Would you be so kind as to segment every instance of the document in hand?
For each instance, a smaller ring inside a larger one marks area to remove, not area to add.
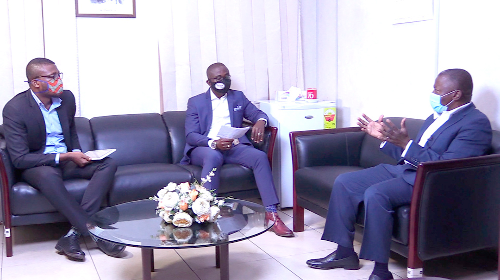
[[[95,150],[86,152],[85,154],[91,158],[91,160],[101,160],[108,156],[117,150],[115,149],[104,149],[102,150]]]
[[[248,131],[250,127],[240,128],[236,128],[228,126],[221,126],[221,127],[217,135],[217,136],[221,138],[232,139],[237,139],[241,137]]]

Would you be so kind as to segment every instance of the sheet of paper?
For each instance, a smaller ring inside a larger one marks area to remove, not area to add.
[[[222,138],[233,139],[237,139],[243,136],[250,128],[251,127],[240,128],[236,128],[228,126],[221,126],[221,127],[217,135],[218,137]]]
[[[91,158],[91,160],[100,160],[108,156],[117,150],[115,149],[104,149],[102,150],[95,150],[86,152],[85,154]]]

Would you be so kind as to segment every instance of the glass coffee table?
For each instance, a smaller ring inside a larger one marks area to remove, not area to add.
[[[221,208],[221,217],[214,223],[198,224],[194,221],[192,226],[187,228],[179,228],[165,222],[154,212],[158,202],[150,200],[142,200],[121,204],[103,209],[92,216],[88,228],[93,237],[123,245],[141,248],[143,275],[143,280],[151,280],[151,274],[154,270],[154,262],[153,249],[176,249],[195,248],[215,246],[216,250],[216,267],[220,269],[220,275],[223,280],[229,279],[229,244],[248,239],[263,233],[273,226],[274,222],[270,221],[266,226],[265,221],[265,207],[248,201],[233,199],[226,199],[224,204]]]

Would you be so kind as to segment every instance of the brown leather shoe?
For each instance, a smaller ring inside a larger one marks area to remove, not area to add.
[[[294,233],[286,226],[280,218],[278,214],[279,213],[267,212],[266,211],[265,217],[265,221],[266,225],[270,222],[268,221],[273,221],[275,222],[273,226],[270,230],[274,232],[277,235],[281,237],[294,237]]]

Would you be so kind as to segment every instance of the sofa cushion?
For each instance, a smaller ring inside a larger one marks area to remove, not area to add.
[[[41,192],[24,182],[18,182],[12,186],[10,193],[11,211],[13,215],[23,215],[41,213],[55,212],[57,211]],[[83,179],[73,179],[64,181],[66,189],[80,203],[86,190],[89,180]],[[103,201],[103,206],[105,206],[107,202]]]
[[[174,164],[156,163],[151,163],[147,164],[137,164],[133,165],[119,166],[115,175],[115,180],[114,185],[110,191],[109,196],[109,203],[111,206],[121,203],[148,198],[155,195],[161,188],[172,182],[179,183],[191,181],[192,176],[190,172]]]
[[[76,117],[75,120],[75,124],[80,144],[83,152],[86,152],[95,149],[93,135],[92,133],[89,119],[82,117]]]
[[[357,166],[317,166],[315,167],[308,167],[299,169],[295,173],[295,191],[298,197],[302,198],[323,208],[328,210],[329,200],[335,179],[341,174],[356,171],[364,169]]]
[[[172,154],[172,163],[179,163],[183,157],[186,140],[185,131],[185,125],[186,111],[169,111],[163,113],[162,117],[167,127],[169,135],[171,140]]]
[[[114,158],[118,166],[149,163],[172,163],[171,154],[170,139],[166,127],[160,114],[151,113],[149,114],[121,115],[97,117],[91,119],[90,122],[94,136],[96,149],[104,149],[113,148],[118,149],[109,157]]]

